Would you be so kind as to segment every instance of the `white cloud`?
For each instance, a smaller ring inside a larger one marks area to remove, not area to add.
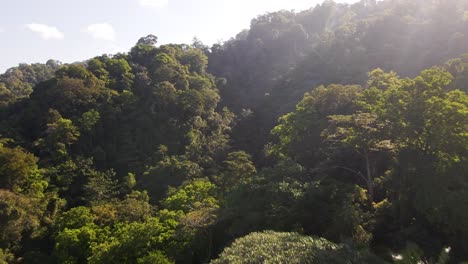
[[[87,27],[86,32],[92,35],[94,39],[105,40],[111,40],[111,41],[115,39],[115,31],[112,25],[105,23],[101,23],[99,24],[92,24]]]
[[[140,5],[144,7],[157,8],[161,8],[167,6],[169,2],[169,0],[139,0]]]
[[[61,32],[55,27],[50,26],[43,24],[39,24],[33,23],[31,24],[27,24],[26,27],[27,28],[32,31],[39,34],[44,40],[57,39],[63,39],[65,35]]]

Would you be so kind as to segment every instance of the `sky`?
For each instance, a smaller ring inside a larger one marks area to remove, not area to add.
[[[283,9],[300,11],[312,8],[323,0],[81,0],[77,1],[67,0],[3,0],[0,21],[0,72],[22,63],[44,63],[49,59],[55,59],[65,63],[81,61],[103,54],[126,52],[142,37],[151,34],[158,36],[159,44],[172,43],[191,43],[195,36],[207,45],[232,38],[243,29],[248,29],[252,18],[265,13]],[[357,0],[338,0],[334,2],[350,3],[357,2]]]

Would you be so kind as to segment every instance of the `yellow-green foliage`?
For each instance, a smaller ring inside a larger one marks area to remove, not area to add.
[[[357,252],[355,252],[342,245],[335,244],[325,239],[306,236],[295,233],[284,233],[269,231],[253,233],[234,241],[232,245],[224,249],[219,258],[211,262],[212,264],[245,263],[280,263],[303,264],[313,264],[350,263],[384,263],[376,258],[370,257],[370,255],[361,255]]]

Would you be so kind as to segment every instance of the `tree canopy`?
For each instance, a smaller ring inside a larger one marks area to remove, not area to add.
[[[51,60],[44,64],[21,64],[0,75],[0,263],[378,263],[461,263],[468,260],[468,62],[467,1],[363,0],[354,4],[343,4],[327,1],[305,11],[280,11],[261,15],[253,19],[249,28],[228,41],[208,47],[195,37],[192,44],[160,44],[155,34],[140,38],[128,52],[97,56],[81,62],[66,64]]]

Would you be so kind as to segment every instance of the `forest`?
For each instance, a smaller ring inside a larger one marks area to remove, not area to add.
[[[326,1],[304,11],[280,11],[261,15],[253,19],[249,28],[227,41],[209,47],[195,37],[192,44],[159,44],[156,35],[143,36],[127,53],[101,55],[81,62],[65,64],[55,60],[34,64],[21,64],[0,75],[0,263],[139,263],[313,263],[376,263],[427,264],[468,263],[468,0],[362,0],[354,5]]]

